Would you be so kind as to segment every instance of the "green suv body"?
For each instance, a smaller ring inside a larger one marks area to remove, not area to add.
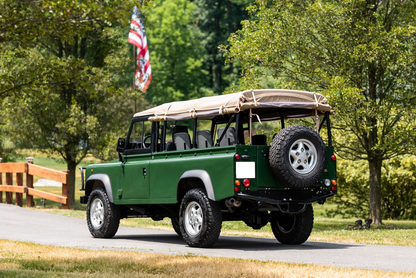
[[[336,160],[331,142],[330,114],[331,108],[322,94],[301,91],[266,89],[246,91],[232,94],[164,104],[135,114],[126,137],[118,140],[119,159],[108,163],[90,165],[86,168],[82,188],[85,192],[80,201],[87,204],[87,221],[90,232],[95,237],[113,237],[117,231],[120,218],[139,217],[149,217],[157,221],[169,217],[177,234],[183,237],[187,244],[194,247],[210,247],[216,242],[220,234],[222,221],[243,221],[249,226],[258,230],[270,222],[274,235],[283,244],[301,244],[307,240],[313,228],[313,210],[311,204],[315,202],[323,204],[326,199],[336,194]],[[322,129],[326,130],[321,137],[318,132]]]

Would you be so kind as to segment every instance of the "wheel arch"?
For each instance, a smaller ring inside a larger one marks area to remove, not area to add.
[[[183,173],[178,182],[177,189],[177,197],[179,202],[188,190],[195,188],[202,188],[206,190],[207,196],[210,200],[216,201],[215,195],[211,179],[209,173],[204,170],[190,170]]]
[[[114,203],[113,192],[112,193],[111,181],[108,175],[106,174],[93,174],[87,179],[86,184],[86,195],[89,196],[94,189],[99,187],[103,187],[104,188],[111,203]]]

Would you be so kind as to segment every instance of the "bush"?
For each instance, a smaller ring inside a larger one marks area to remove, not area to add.
[[[382,199],[383,219],[416,219],[416,209],[413,205],[416,200],[416,157],[408,155],[406,156],[400,156],[383,162],[382,173]],[[338,183],[338,194],[329,201],[336,204],[336,208],[327,211],[327,216],[332,217],[338,214],[344,218],[352,217],[357,218],[367,218],[369,214],[369,173],[367,161],[351,161],[339,159],[337,167]]]
[[[337,195],[333,198],[329,199],[329,203],[336,203],[336,208],[329,210],[326,212],[329,217],[332,217],[336,215],[340,215],[344,218],[354,217],[357,218],[366,218],[369,214],[369,194],[368,171],[368,167],[365,161],[351,161],[338,159],[337,164],[338,190]]]
[[[4,138],[0,138],[0,154],[1,162],[4,163],[8,162],[12,162],[16,160],[16,154],[14,148],[14,147],[8,140],[4,140]]]
[[[384,218],[389,219],[416,219],[416,208],[414,205],[416,198],[416,156],[401,156],[387,161],[383,164],[382,173],[382,202],[384,213]]]

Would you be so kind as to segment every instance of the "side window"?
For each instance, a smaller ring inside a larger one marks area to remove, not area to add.
[[[189,120],[182,121],[168,122],[169,129],[166,133],[166,151],[179,150],[187,150],[193,148],[192,142],[193,134],[192,129],[193,121]]]
[[[235,122],[234,121],[226,130],[226,123],[222,124],[218,124],[216,127],[216,138],[215,142],[220,146],[226,146],[233,145],[237,144],[237,138]]]
[[[151,145],[151,139],[152,123],[148,121],[141,121],[133,123],[128,143],[128,149],[150,149]]]

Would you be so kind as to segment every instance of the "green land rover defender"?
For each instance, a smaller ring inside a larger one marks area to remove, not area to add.
[[[82,169],[82,190],[86,193],[81,198],[81,203],[87,204],[87,223],[93,238],[111,238],[116,234],[121,218],[149,217],[156,221],[169,217],[176,232],[190,247],[210,247],[217,241],[221,231],[222,221],[243,221],[252,228],[259,229],[270,222],[275,238],[283,244],[301,244],[307,240],[312,230],[314,217],[312,203],[322,204],[337,192],[336,159],[331,142],[331,131],[330,122],[331,108],[323,94],[309,92],[274,89],[261,89],[164,104],[135,114],[125,138],[119,138],[117,148],[119,159],[105,164],[94,164]],[[323,127],[326,132],[319,133]]]

